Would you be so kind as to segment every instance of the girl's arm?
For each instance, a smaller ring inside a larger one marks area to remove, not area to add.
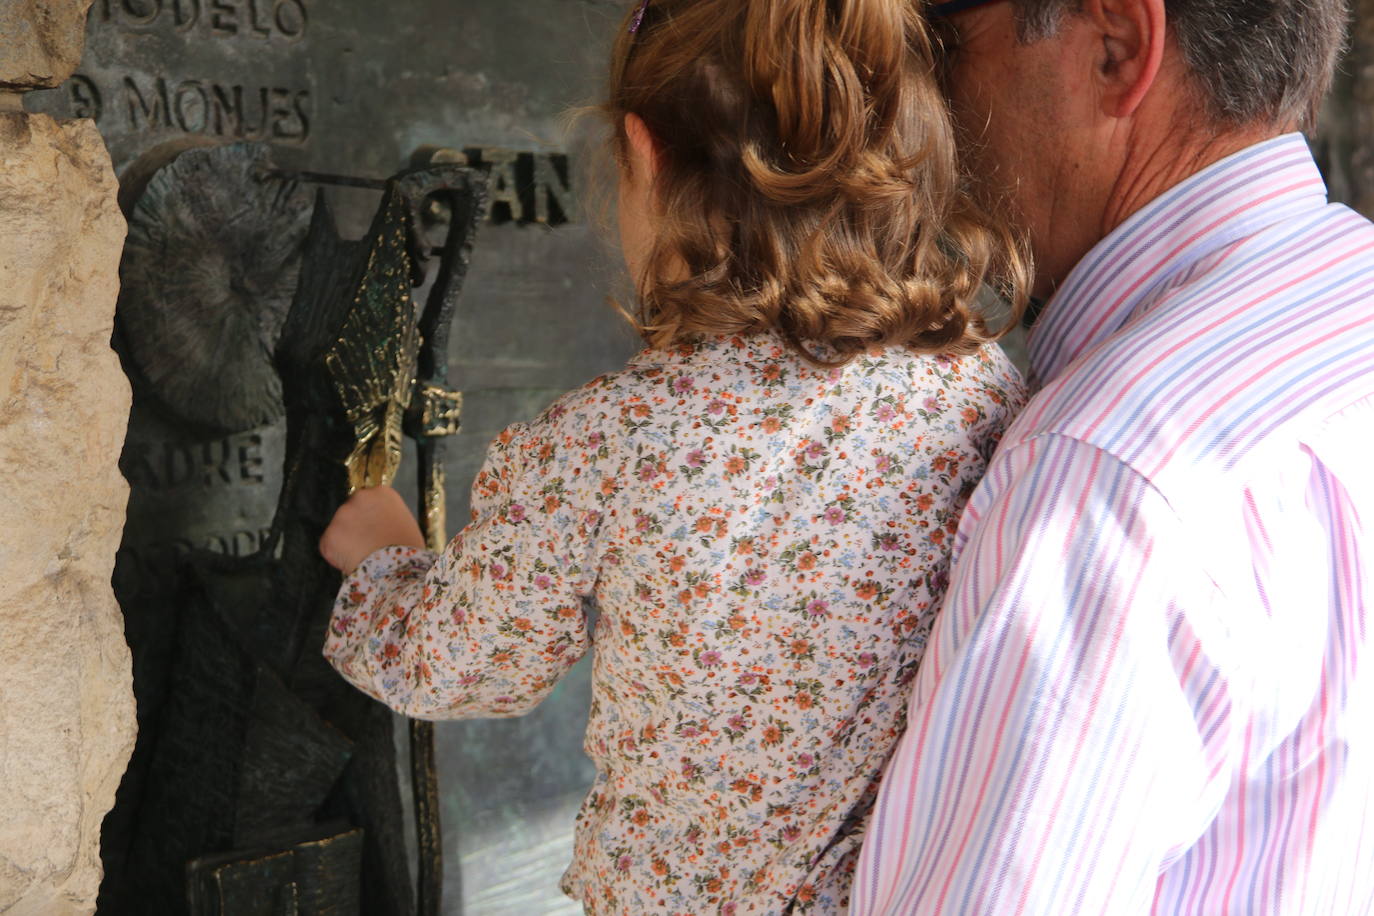
[[[340,589],[324,650],[326,656],[347,680],[399,712],[417,718],[507,717],[523,714],[538,704],[590,646],[581,601],[590,595],[597,575],[594,546],[599,513],[577,508],[577,486],[591,476],[566,456],[578,449],[560,449],[547,424],[511,427],[493,444],[472,491],[473,521],[439,555],[423,550],[414,519],[393,490],[359,494],[341,509],[320,544],[325,557],[344,569],[364,556]]]

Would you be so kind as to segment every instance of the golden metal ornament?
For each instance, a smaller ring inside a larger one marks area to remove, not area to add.
[[[373,245],[362,285],[336,342],[324,358],[346,417],[353,428],[354,447],[346,460],[350,495],[360,489],[389,485],[394,481],[402,456],[402,422],[415,388],[415,371],[421,342],[411,291],[411,261],[406,249],[407,227],[400,199],[392,197],[383,206],[395,208],[395,220],[387,220],[385,234]]]
[[[441,553],[447,545],[446,502],[446,471],[442,464],[435,466],[430,473],[427,490],[423,501],[424,513],[424,531],[427,549]]]

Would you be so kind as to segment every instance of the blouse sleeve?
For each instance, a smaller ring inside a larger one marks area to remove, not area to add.
[[[560,448],[546,423],[511,426],[493,443],[472,490],[472,521],[439,555],[413,548],[387,547],[372,554],[342,583],[323,652],[349,682],[406,716],[430,719],[519,716],[533,709],[585,653],[590,643],[581,599],[590,595],[596,579],[594,541],[600,515],[593,509],[579,510],[575,496],[586,470],[567,456],[577,450]]]

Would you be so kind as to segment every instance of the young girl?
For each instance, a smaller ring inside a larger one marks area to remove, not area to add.
[[[630,12],[614,51],[608,105],[620,169],[622,247],[639,292],[635,319],[648,347],[625,368],[564,396],[533,423],[513,425],[495,441],[472,491],[473,520],[439,556],[425,551],[413,518],[393,490],[362,491],[338,512],[321,548],[346,573],[325,653],[349,681],[406,715],[437,719],[527,713],[594,644],[593,700],[585,745],[598,774],[578,818],[576,852],[562,887],[594,914],[842,912],[881,770],[902,730],[909,691],[942,590],[957,516],[1023,391],[970,304],[984,278],[1020,299],[1025,277],[1013,244],[963,194],[927,34],[913,0],[651,0]],[[594,633],[588,633],[583,598],[601,609]]]

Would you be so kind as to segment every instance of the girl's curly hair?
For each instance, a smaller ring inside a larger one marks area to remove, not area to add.
[[[926,352],[968,352],[997,335],[973,305],[984,281],[1010,302],[1017,317],[1026,302],[1030,274],[1023,243],[976,199],[957,163],[955,133],[937,78],[936,48],[914,0],[650,0],[639,30],[630,34],[628,16],[613,51],[608,100],[601,109],[612,126],[616,151],[627,162],[626,114],[641,116],[662,147],[654,189],[660,219],[631,317],[648,345],[665,349],[701,337],[777,330],[813,362],[839,364],[874,346],[900,344]],[[824,345],[824,360],[811,345]]]

